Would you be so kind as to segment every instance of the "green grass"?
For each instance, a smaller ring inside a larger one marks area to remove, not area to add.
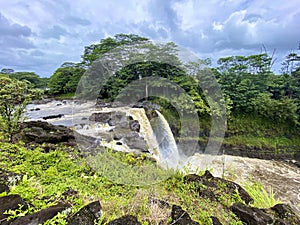
[[[254,207],[263,208],[269,208],[277,204],[282,203],[280,200],[275,198],[275,193],[274,193],[272,188],[270,186],[267,191],[264,186],[260,183],[250,181],[244,184],[243,185],[243,186],[245,189],[253,199],[254,201],[253,205]]]
[[[300,146],[300,139],[295,137],[289,138],[283,137],[260,137],[249,135],[234,135],[236,136],[231,136],[224,139],[224,143],[226,144],[230,144],[238,146],[239,145],[244,145],[250,147],[255,147],[273,149],[288,147]]]
[[[280,136],[287,137],[294,137],[296,138],[299,132],[299,128],[294,125],[287,123],[278,123],[274,121],[252,114],[239,115],[232,115],[228,120],[228,129],[231,135],[248,135],[258,137],[282,137]]]
[[[153,199],[161,199],[173,204],[180,205],[193,219],[201,224],[211,224],[210,214],[216,216],[225,224],[243,224],[226,208],[234,202],[241,201],[238,195],[229,196],[223,194],[222,188],[216,191],[218,195],[218,201],[211,201],[197,194],[197,188],[207,188],[203,185],[185,184],[183,179],[186,173],[177,171],[161,169],[151,160],[144,155],[138,155],[116,152],[108,150],[96,156],[85,159],[78,156],[76,150],[60,145],[54,150],[47,153],[43,152],[43,145],[30,150],[23,143],[13,144],[0,142],[0,168],[17,173],[22,174],[18,179],[10,181],[11,194],[20,194],[23,199],[31,204],[30,209],[26,210],[21,209],[8,212],[13,219],[31,213],[55,204],[61,200],[68,201],[72,206],[71,212],[63,212],[44,224],[65,224],[67,215],[77,212],[83,206],[94,200],[100,200],[104,214],[97,224],[105,224],[110,221],[127,214],[135,215],[144,224],[157,224],[162,220],[166,221],[170,220],[171,208],[162,209],[148,200]],[[70,188],[78,191],[78,195],[64,198],[63,193]],[[154,175],[160,179],[156,182],[144,183]],[[263,200],[266,196],[256,197]],[[123,179],[116,180],[117,175]],[[256,193],[255,185],[252,192]],[[91,170],[91,165],[97,170]],[[129,185],[130,181],[135,185]],[[8,194],[2,193],[0,196]]]

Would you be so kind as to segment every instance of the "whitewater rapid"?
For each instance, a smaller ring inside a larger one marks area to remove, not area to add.
[[[72,101],[52,101],[45,104],[32,104],[28,106],[25,116],[30,120],[43,120],[42,117],[49,115],[64,114],[64,117],[52,119],[46,121],[56,125],[62,125],[74,128],[78,123],[83,125],[76,131],[86,135],[97,137],[97,132],[108,132],[112,127],[101,124],[100,125],[88,120],[89,116],[95,112],[123,111],[134,118],[132,119],[138,120],[141,128],[140,133],[146,140],[149,148],[149,151],[163,168],[171,168],[194,173],[201,170],[209,169],[214,176],[223,177],[242,185],[250,179],[261,183],[268,189],[270,187],[274,190],[275,196],[285,203],[291,204],[300,214],[300,169],[283,162],[257,159],[225,155],[218,155],[196,154],[184,160],[178,150],[170,128],[166,120],[161,113],[157,111],[157,117],[153,118],[149,121],[143,108],[131,108],[127,107],[119,108],[97,108],[93,102],[86,102],[80,103]],[[116,150],[127,151],[130,149],[121,149],[127,147],[114,145]]]

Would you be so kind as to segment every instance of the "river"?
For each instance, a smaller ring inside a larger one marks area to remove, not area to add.
[[[97,124],[95,125],[88,119],[91,114],[95,112],[108,112],[114,110],[125,111],[141,123],[141,133],[147,141],[153,154],[156,154],[156,159],[169,167],[187,170],[192,173],[201,169],[211,169],[213,175],[226,178],[242,185],[249,181],[250,177],[254,181],[261,182],[267,190],[271,187],[275,193],[275,197],[279,198],[282,202],[290,204],[300,213],[300,169],[287,163],[273,160],[263,160],[259,159],[225,155],[210,155],[196,154],[187,159],[182,163],[174,139],[171,135],[170,129],[166,127],[166,121],[160,113],[159,118],[162,127],[153,130],[144,112],[128,108],[97,108],[93,102],[79,102],[68,100],[64,101],[52,101],[42,104],[32,104],[28,105],[26,113],[27,120],[42,120],[45,116],[62,114],[61,118],[48,119],[47,122],[57,125],[63,125],[75,129],[83,134],[96,137],[95,134],[100,132],[109,132],[111,127]],[[156,138],[156,143],[153,139],[156,132],[160,132]],[[119,151],[128,151],[128,149],[123,149],[118,145]],[[161,146],[158,153],[154,149],[159,145]],[[163,141],[158,140],[163,139]]]

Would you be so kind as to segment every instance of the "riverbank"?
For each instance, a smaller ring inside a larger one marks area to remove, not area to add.
[[[45,224],[91,224],[218,224],[242,224],[242,220],[247,224],[253,223],[258,224],[276,224],[280,222],[296,224],[300,218],[295,215],[296,211],[286,205],[279,204],[282,200],[278,199],[276,191],[268,186],[264,187],[254,179],[244,182],[241,177],[247,178],[245,168],[230,169],[230,160],[226,160],[225,179],[217,178],[216,174],[220,172],[220,165],[212,160],[215,168],[211,169],[212,174],[197,167],[186,168],[185,172],[173,171],[166,179],[154,184],[142,186],[129,185],[111,182],[111,177],[100,174],[92,169],[85,159],[81,157],[77,150],[72,147],[67,147],[63,144],[56,144],[52,150],[45,151],[45,144],[38,145],[31,149],[22,143],[14,144],[2,142],[0,146],[1,187],[7,187],[0,195],[0,201],[10,198],[16,199],[24,207],[18,206],[7,210],[5,214],[0,213],[2,224],[28,224],[28,221],[33,219]],[[122,155],[110,153],[114,157],[129,165],[143,165],[145,159],[126,154]],[[269,165],[258,161],[256,165],[265,165],[264,169],[253,166],[253,171],[264,171],[267,176],[261,177],[263,181],[278,179],[268,175]],[[236,160],[246,160],[244,165],[252,168],[251,160],[237,158]],[[242,186],[229,181],[235,175]],[[283,192],[290,190],[287,182],[282,182],[282,185],[287,184]],[[276,170],[284,169],[270,164]],[[195,162],[199,164],[201,160],[194,158]],[[131,177],[132,173],[127,173],[127,177]],[[287,174],[282,174],[289,180]],[[8,217],[10,222],[4,222]],[[209,158],[206,162],[214,158]],[[191,171],[193,175],[188,175]]]

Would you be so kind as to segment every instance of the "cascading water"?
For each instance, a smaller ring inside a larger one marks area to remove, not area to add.
[[[179,161],[179,155],[176,143],[171,130],[167,121],[162,114],[158,111],[156,111],[156,112],[158,116],[153,118],[150,122],[156,138],[156,142],[158,143],[159,151],[158,159],[160,165],[166,168],[171,168],[175,169],[178,167]]]
[[[147,117],[144,109],[142,108],[131,108],[127,110],[128,114],[133,117],[133,119],[138,121],[140,125],[140,132],[144,137],[148,145],[149,151],[150,152],[152,153],[154,158],[158,160],[159,160],[157,157],[159,153],[159,147],[156,139],[151,125],[150,122]]]

